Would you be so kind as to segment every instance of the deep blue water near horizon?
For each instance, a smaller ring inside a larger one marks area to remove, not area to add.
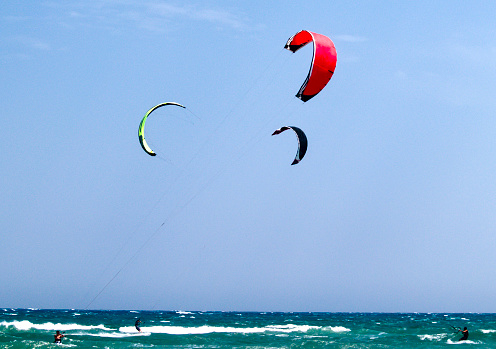
[[[63,347],[86,348],[285,348],[445,348],[452,345],[473,346],[480,348],[496,348],[496,314],[402,313],[368,313],[238,312],[162,311],[51,310],[35,309],[7,309],[0,309],[0,348],[50,348]],[[460,335],[451,327],[468,327],[470,333],[468,341],[459,342]],[[55,330],[66,332],[61,345],[53,344]],[[138,317],[142,322],[140,334],[133,325]]]

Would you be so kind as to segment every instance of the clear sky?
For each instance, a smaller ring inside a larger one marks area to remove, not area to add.
[[[0,111],[4,127],[1,145],[0,255],[3,261],[0,283],[0,307],[271,311],[496,312],[496,176],[496,1],[243,1],[156,0],[6,1],[0,3]],[[303,29],[327,35],[334,41],[339,56],[334,77],[321,93],[305,104],[294,97],[307,74],[313,53],[310,45],[293,54],[283,48],[288,38]],[[166,106],[148,118],[146,136],[157,157],[148,156],[140,147],[137,135],[139,122],[148,109],[167,100],[184,104],[188,110]],[[291,167],[298,143],[291,132],[271,137],[272,131],[285,125],[301,127],[307,135],[310,147],[302,163]]]

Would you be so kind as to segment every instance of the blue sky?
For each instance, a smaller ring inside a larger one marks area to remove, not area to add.
[[[495,2],[450,1],[308,1],[304,4],[281,1],[100,1],[91,1],[3,1],[0,5],[0,110],[5,127],[1,151],[0,255],[5,259],[0,279],[0,307],[190,310],[496,312],[494,253],[496,246],[495,111],[496,49]],[[305,104],[294,97],[307,74],[312,54],[310,46],[293,54],[283,49],[286,39],[303,29],[327,35],[334,41],[339,58],[333,79],[320,94]],[[137,127],[146,110],[167,100],[184,104],[188,109],[162,108],[147,122],[147,139],[158,156],[150,157],[139,147]],[[288,132],[272,137],[271,132],[287,124],[303,128],[309,140],[308,152],[300,165],[290,166],[296,151],[296,138]]]

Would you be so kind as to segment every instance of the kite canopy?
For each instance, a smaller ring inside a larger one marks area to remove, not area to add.
[[[156,154],[148,145],[145,139],[144,134],[144,130],[146,121],[149,115],[155,110],[161,107],[168,105],[173,105],[185,108],[185,107],[180,104],[173,102],[164,102],[166,103],[162,103],[155,106],[149,110],[147,112],[141,121],[139,127],[138,134],[140,143],[142,147],[145,152],[152,156],[156,156]]]
[[[309,42],[313,42],[313,57],[309,72],[307,77],[296,96],[304,102],[308,101],[320,92],[324,88],[331,78],[334,72],[337,60],[337,55],[335,47],[331,39],[324,35],[302,30],[290,38],[284,47],[294,53]]]
[[[307,150],[308,142],[307,143],[307,138],[305,134],[300,128],[293,126],[285,126],[275,131],[274,131],[272,135],[276,135],[281,133],[287,130],[291,129],[296,133],[298,141],[298,149],[294,160],[291,165],[294,165],[300,162],[303,158]]]

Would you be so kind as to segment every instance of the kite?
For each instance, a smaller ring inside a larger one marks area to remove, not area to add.
[[[307,138],[305,134],[300,128],[293,126],[285,126],[275,131],[274,131],[272,135],[276,135],[281,133],[287,130],[291,129],[296,133],[298,141],[298,149],[294,160],[291,165],[294,165],[299,163],[303,158],[307,150],[308,143]]]
[[[324,35],[302,30],[289,38],[284,48],[289,50],[294,53],[295,52],[310,42],[313,42],[313,57],[309,72],[307,77],[296,96],[304,102],[308,101],[320,92],[327,84],[333,75],[337,60],[337,55],[335,47],[331,39]]]
[[[162,103],[155,106],[149,110],[147,112],[141,121],[138,131],[139,140],[143,150],[151,156],[156,156],[156,154],[148,145],[145,139],[144,134],[145,123],[149,115],[155,110],[161,107],[169,105],[180,106],[178,107],[186,108],[180,104],[173,102],[164,102],[166,103]]]

